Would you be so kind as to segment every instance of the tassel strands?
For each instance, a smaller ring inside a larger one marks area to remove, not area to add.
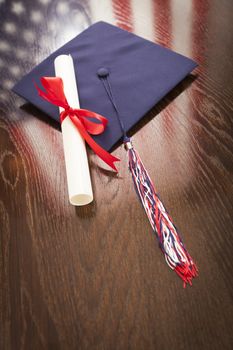
[[[146,169],[145,168],[136,150],[134,148],[129,138],[125,142],[125,147],[128,152],[129,163],[129,167],[136,191],[147,215],[153,230],[156,234],[159,242],[159,245],[164,255],[166,261],[170,268],[174,270],[183,281],[184,288],[188,284],[192,285],[192,279],[198,276],[198,270],[193,260],[187,251],[183,243],[177,230],[158,195]]]
[[[181,239],[177,230],[159,197],[151,180],[139,156],[126,133],[126,129],[114,95],[112,87],[110,83],[109,72],[108,68],[100,68],[97,73],[98,77],[102,81],[103,85],[115,111],[123,137],[123,141],[128,152],[129,162],[129,166],[134,184],[135,189],[148,217],[153,230],[157,236],[159,243],[159,245],[165,257],[167,263],[177,274],[183,281],[184,288],[188,284],[192,285],[192,279],[198,275],[198,269],[185,247]]]

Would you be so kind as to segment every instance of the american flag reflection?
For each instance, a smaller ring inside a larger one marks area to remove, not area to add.
[[[0,106],[12,97],[9,91],[17,80],[53,51],[79,33],[92,23],[102,20],[119,26],[147,39],[158,43],[190,57],[196,57],[196,53],[199,49],[204,50],[203,46],[194,24],[198,16],[198,22],[207,20],[208,6],[206,5],[205,17],[201,18],[199,10],[200,0],[103,0],[72,0],[68,1],[62,0],[37,0],[33,1],[27,0],[22,1],[0,0],[0,14],[1,18],[0,27]],[[183,95],[178,97],[182,100],[182,112],[176,106],[176,102],[161,112],[161,118],[156,118],[156,124],[152,121],[157,130],[156,134],[159,150],[156,160],[159,164],[163,164],[164,159],[170,159],[170,167],[174,166],[174,153],[171,146],[177,138],[181,144],[187,144],[190,137],[189,121],[185,116],[190,110],[190,99]],[[24,137],[28,137],[32,146],[33,132],[44,134],[36,139],[35,152],[38,156],[37,160],[43,167],[45,159],[38,154],[38,149],[42,148],[46,135],[46,131],[38,121],[31,120],[31,127],[22,124],[22,130]],[[183,156],[188,162],[188,148]],[[179,126],[182,118],[182,128]],[[48,146],[51,140],[47,138]],[[179,173],[179,178],[185,181]],[[165,138],[165,134],[171,136]]]

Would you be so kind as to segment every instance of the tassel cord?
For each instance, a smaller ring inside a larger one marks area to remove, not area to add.
[[[104,77],[100,77],[101,80],[108,96],[115,110],[121,130],[121,131],[123,135],[123,141],[124,143],[129,141],[129,139],[126,133],[126,131],[123,120],[122,119],[120,116],[120,113],[117,106],[115,98],[112,91],[111,85],[109,80],[109,76],[108,75]]]

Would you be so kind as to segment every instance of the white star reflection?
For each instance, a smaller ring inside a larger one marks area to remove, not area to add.
[[[13,65],[14,66],[9,66],[9,68],[8,68],[12,75],[16,76],[16,77],[20,75],[20,70],[19,66]]]
[[[24,30],[23,34],[23,38],[24,38],[26,42],[31,43],[34,41],[35,37],[35,35],[32,31],[28,30]]]
[[[49,21],[48,25],[48,29],[53,32],[54,31],[57,29],[58,23],[54,21]]]
[[[58,3],[58,4],[56,8],[57,13],[61,15],[67,14],[69,10],[69,5],[65,2],[62,2]]]
[[[48,5],[51,1],[52,0],[37,0],[43,5]]]
[[[10,22],[5,22],[4,27],[4,31],[9,34],[14,34],[16,31],[16,27],[14,23]]]
[[[21,15],[25,10],[24,6],[23,6],[22,2],[13,2],[12,5],[12,9],[11,7],[12,12],[16,14],[17,15]]]
[[[7,79],[3,81],[2,84],[5,89],[11,89],[12,88],[14,84],[10,79]]]
[[[74,24],[78,23],[77,24],[80,31],[85,29],[87,25],[86,20],[86,19],[81,12],[82,11],[80,11],[75,10],[77,11],[73,11],[72,21],[73,19],[72,23]]]
[[[8,96],[7,95],[4,91],[0,91],[0,101],[7,101],[8,100]]]
[[[0,40],[0,51],[10,51],[10,47],[9,43],[3,40]]]
[[[35,23],[39,23],[43,20],[43,16],[41,12],[37,10],[38,11],[33,10],[35,11],[31,11],[30,17],[31,21]]]
[[[16,57],[20,59],[24,59],[28,56],[28,52],[22,49],[16,49]]]

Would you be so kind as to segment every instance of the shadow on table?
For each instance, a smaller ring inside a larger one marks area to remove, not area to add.
[[[97,201],[93,200],[94,201],[84,206],[75,206],[75,210],[76,216],[77,216],[81,219],[85,219],[94,217],[96,212],[96,202]]]
[[[175,87],[148,112],[131,130],[127,133],[129,137],[131,137],[135,134],[143,127],[146,125],[154,118],[159,114],[174,100],[183,92],[197,79],[198,75],[190,74]],[[118,148],[122,142],[120,139],[110,150],[111,152]]]
[[[61,131],[60,123],[56,121],[43,112],[32,104],[28,102],[19,107],[27,113],[37,118],[46,124],[56,129],[57,130]]]

